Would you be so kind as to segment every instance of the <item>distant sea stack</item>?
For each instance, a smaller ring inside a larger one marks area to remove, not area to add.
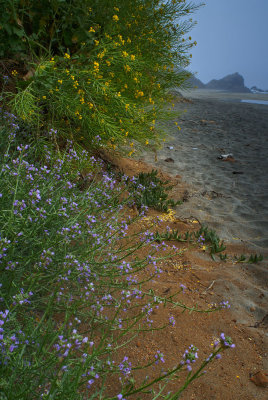
[[[228,75],[221,79],[217,80],[212,80],[204,86],[208,89],[211,89],[224,90],[232,92],[237,92],[242,93],[240,92],[249,93],[251,92],[249,88],[245,87],[244,83],[244,79],[240,74],[236,72],[236,73]]]
[[[228,75],[223,78],[218,80],[214,79],[209,82],[206,84],[202,83],[200,80],[193,76],[190,80],[189,80],[193,87],[196,87],[202,89],[210,89],[227,91],[231,92],[246,93],[251,93],[251,90],[244,85],[244,78],[240,74],[236,72],[236,73]]]

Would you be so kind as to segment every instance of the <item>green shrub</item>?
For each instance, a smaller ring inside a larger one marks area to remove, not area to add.
[[[172,188],[174,186],[168,185],[168,181],[162,181],[157,175],[157,170],[153,170],[149,173],[141,173],[135,176],[127,181],[128,187],[130,191],[134,197],[136,205],[139,209],[143,206],[156,208],[156,210],[163,211],[167,212],[169,207],[175,206],[182,203],[179,201],[176,202],[172,199],[168,199],[168,193]]]
[[[40,129],[47,128],[52,126],[60,132],[89,146],[104,144],[116,148],[130,144],[130,155],[135,151],[133,139],[143,144],[156,143],[160,140],[160,128],[156,129],[155,121],[171,117],[166,105],[171,100],[167,90],[176,86],[181,88],[190,74],[183,69],[189,64],[189,50],[195,44],[187,34],[193,24],[190,20],[183,19],[198,8],[193,4],[178,0],[169,0],[162,4],[155,0],[118,0],[113,2],[106,0],[69,1],[57,0],[52,1],[46,0],[38,2],[31,0],[10,0],[5,3],[0,32],[0,52],[3,58],[15,58],[19,64],[17,70],[12,63],[13,80],[16,81],[17,93],[7,93],[7,98],[11,103],[15,113],[25,119],[37,122]]]

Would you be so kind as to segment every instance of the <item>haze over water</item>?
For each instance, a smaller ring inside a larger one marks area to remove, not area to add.
[[[206,5],[194,14],[192,19],[198,21],[191,33],[192,38],[197,41],[197,46],[192,49],[192,59],[190,68],[202,82],[206,83],[212,79],[220,79],[227,75],[238,71],[245,79],[245,85],[250,88],[256,86],[261,89],[268,90],[268,55],[267,49],[268,27],[267,19],[268,13],[268,0],[205,0]],[[197,5],[200,1],[194,0]]]

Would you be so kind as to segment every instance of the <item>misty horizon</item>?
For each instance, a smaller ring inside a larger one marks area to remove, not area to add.
[[[268,8],[268,0],[258,0],[255,4],[250,0],[206,0],[203,1],[207,4],[200,8],[192,17],[197,22],[191,33],[192,39],[197,41],[197,46],[192,49],[192,58],[190,68],[191,72],[204,83],[207,83],[213,79],[221,79],[226,76],[237,72],[244,77],[245,86],[249,88],[255,86],[263,90],[268,90],[268,55],[266,49],[266,39],[268,36],[268,26],[267,22]],[[194,0],[195,5],[201,3],[201,0]]]
[[[249,90],[250,89],[254,87],[255,87],[262,90],[266,92],[268,92],[268,85],[267,83],[267,87],[258,87],[257,85],[247,86],[245,82],[244,76],[238,71],[235,71],[235,72],[224,75],[226,76],[221,76],[217,78],[213,77],[207,81],[203,81],[199,76],[198,74],[194,74],[195,78],[196,78],[202,82],[202,84],[206,85],[212,81],[215,80],[220,80],[227,77],[231,75],[238,74],[242,76],[244,80],[245,88],[246,86]]]

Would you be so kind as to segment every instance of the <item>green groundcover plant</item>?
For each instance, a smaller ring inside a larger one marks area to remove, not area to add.
[[[187,307],[173,296],[160,297],[145,289],[144,281],[157,278],[161,271],[158,265],[157,251],[167,249],[164,243],[155,243],[154,234],[143,229],[130,235],[129,227],[134,222],[127,211],[135,199],[127,190],[126,177],[120,182],[103,170],[100,162],[89,156],[87,152],[70,142],[64,151],[58,152],[45,142],[38,141],[42,151],[37,151],[36,145],[21,143],[20,124],[13,114],[1,113],[0,136],[1,149],[0,172],[0,277],[0,400],[56,399],[60,400],[97,399],[122,400],[151,389],[151,399],[158,398],[170,380],[181,371],[188,371],[186,380],[176,392],[161,396],[167,400],[178,399],[181,392],[195,379],[201,376],[207,364],[221,357],[221,352],[230,347],[234,347],[231,340],[222,333],[216,342],[210,355],[202,362],[198,362],[198,350],[193,344],[182,355],[176,366],[150,381],[135,382],[135,371],[165,361],[160,348],[148,365],[132,365],[128,358],[127,345],[139,330],[163,329],[169,324],[175,324],[175,319],[168,314],[166,324],[154,328],[151,312],[162,304],[169,304],[182,310],[199,311],[196,307]],[[80,171],[87,166],[87,187],[82,189]],[[116,385],[113,393],[107,392],[105,381],[112,378]],[[138,256],[138,250],[144,247],[149,250],[144,257]],[[209,312],[229,306],[224,302],[215,309],[203,310]],[[123,360],[115,361],[120,348]]]
[[[159,128],[155,124],[156,120],[169,118],[171,111],[167,109],[167,102],[172,101],[168,90],[174,87],[184,87],[190,75],[185,69],[189,64],[191,47],[196,44],[188,34],[194,22],[188,17],[199,7],[185,0],[168,0],[161,2],[157,0],[45,0],[7,0],[1,5],[0,30],[0,56],[3,60],[1,67],[4,77],[10,79],[10,84],[6,86],[5,99],[16,114],[25,120],[34,122],[37,127],[36,132],[52,127],[60,133],[89,147],[103,145],[113,148],[128,149],[130,156],[141,145],[148,145],[160,142]]]

